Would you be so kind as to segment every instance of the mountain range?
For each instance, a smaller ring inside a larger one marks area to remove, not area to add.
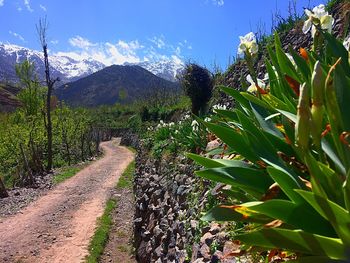
[[[42,52],[11,44],[0,43],[0,81],[13,82],[17,82],[17,77],[15,71],[15,65],[27,59],[35,64],[36,70],[40,79],[44,80],[44,65]],[[62,84],[76,80],[85,77],[106,67],[107,65],[93,59],[76,60],[68,56],[49,54],[49,60],[51,68],[51,73],[54,78],[59,77]],[[169,59],[163,59],[158,61],[145,61],[134,64],[125,63],[125,65],[138,65],[158,76],[167,80],[176,81],[176,75],[184,68],[184,64],[180,61],[176,61]]]

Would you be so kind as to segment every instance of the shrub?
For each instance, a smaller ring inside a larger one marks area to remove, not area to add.
[[[191,99],[192,107],[192,113],[196,115],[202,114],[205,112],[207,104],[212,96],[213,84],[213,79],[210,72],[206,69],[194,63],[191,63],[186,66],[182,75],[180,79],[181,84],[184,90],[186,95]]]

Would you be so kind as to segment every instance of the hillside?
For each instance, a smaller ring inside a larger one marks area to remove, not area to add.
[[[14,86],[8,84],[2,83],[0,85],[0,112],[7,112],[12,111],[17,107],[21,104],[15,96],[20,90],[20,89]]]
[[[58,88],[55,93],[60,100],[63,100],[72,106],[82,106],[93,107],[101,105],[111,105],[117,102],[123,103],[132,101],[138,98],[144,97],[151,94],[153,90],[170,91],[176,91],[179,87],[177,83],[165,80],[155,75],[139,66],[127,66],[113,65],[86,77],[73,82],[68,83]]]

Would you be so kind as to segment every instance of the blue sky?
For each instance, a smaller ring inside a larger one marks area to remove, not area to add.
[[[136,62],[146,60],[170,59],[186,61],[191,60],[211,68],[217,63],[223,70],[227,67],[229,59],[237,53],[238,37],[256,29],[258,24],[263,25],[268,33],[271,29],[272,13],[278,12],[283,16],[287,16],[289,0],[156,0],[19,0],[0,0],[0,42],[15,44],[35,49],[40,49],[35,27],[40,17],[47,17],[49,24],[48,39],[51,54],[67,54],[78,59],[93,58],[102,61],[107,64],[121,64],[125,62]],[[303,7],[313,7],[327,0],[296,0],[298,12],[302,13]]]

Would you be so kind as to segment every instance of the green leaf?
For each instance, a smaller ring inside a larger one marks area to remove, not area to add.
[[[258,159],[257,155],[253,152],[248,143],[244,140],[242,135],[236,131],[234,129],[210,123],[205,123],[205,126],[216,135],[225,143],[234,150],[238,153],[242,155],[249,160],[254,162],[258,160]]]
[[[216,168],[206,169],[201,171],[197,171],[196,174],[201,177],[212,181],[219,182],[239,187],[251,194],[255,197],[261,197],[268,189],[273,183],[273,182],[266,173],[262,170],[254,169],[250,168],[234,167],[222,167],[220,168]]]
[[[290,199],[291,200],[296,203],[303,203],[304,201],[298,194],[294,192],[294,189],[301,189],[301,186],[296,178],[287,171],[280,167],[276,166],[274,167],[268,167],[267,170],[273,180],[280,186],[282,190]]]
[[[297,229],[301,229],[308,232],[321,235],[330,236],[336,237],[334,230],[327,220],[323,218],[306,202],[297,204],[290,201],[284,200],[279,200],[269,200],[255,206],[251,206],[250,209],[264,214],[269,217],[281,220],[285,223],[293,226]]]
[[[279,112],[290,120],[295,123],[297,122],[297,118],[296,114],[294,114],[290,112],[278,109],[277,111]]]
[[[223,86],[219,86],[220,89],[224,91],[224,92],[230,96],[231,96],[238,102],[244,106],[244,107],[249,108],[249,104],[247,100],[240,94],[240,92],[232,88]]]
[[[330,143],[324,138],[323,138],[321,142],[322,148],[322,149],[333,162],[336,167],[338,168],[337,170],[342,174],[345,176],[346,172],[345,168],[337,155],[333,149]]]
[[[266,109],[270,111],[274,112],[276,111],[273,106],[274,105],[269,105],[269,104],[253,95],[246,92],[241,92],[241,95],[249,101]],[[263,97],[268,96],[268,94],[264,95],[263,96]]]
[[[206,213],[201,219],[201,220],[206,221],[215,221],[219,222],[226,221],[232,221],[236,222],[241,221],[246,221],[258,223],[267,223],[272,219],[265,217],[267,216],[258,215],[249,217],[245,217],[240,213],[229,207],[230,206],[224,206],[220,205],[213,208]]]
[[[342,207],[335,203],[323,197],[314,194],[314,193],[302,190],[294,190],[298,193],[322,216],[331,223],[338,235],[347,246],[350,247],[350,216],[348,211]]]
[[[304,81],[301,82],[304,82],[310,79],[311,77],[311,72],[309,67],[306,61],[290,46],[289,47],[289,52],[292,56],[297,66],[301,73],[304,78]]]
[[[341,57],[342,58],[342,62],[341,64],[344,70],[345,74],[347,74],[350,78],[350,67],[348,61],[349,57],[349,53],[348,52],[345,48],[344,45],[331,34],[327,32],[323,31],[321,31],[322,34],[325,39],[326,39],[327,43],[327,47],[331,52],[333,56],[333,57],[337,58]]]
[[[251,106],[252,110],[262,129],[271,134],[278,137],[283,138],[283,136],[281,132],[275,127],[275,123],[269,120],[265,120],[265,118],[261,115],[263,114],[267,115],[267,112],[263,109],[258,106],[254,105],[251,104]]]
[[[233,167],[250,168],[254,168],[254,166],[243,161],[232,160],[220,159],[212,159],[204,157],[200,155],[198,155],[191,153],[187,153],[187,157],[193,160],[197,163],[207,168],[211,168],[228,167]]]
[[[348,115],[343,113],[349,113],[350,111],[350,80],[346,75],[344,71],[341,67],[336,67],[334,73],[334,86],[335,90],[340,112],[341,112],[340,117],[342,118],[342,122],[344,126],[344,130],[346,131],[350,131],[350,119]]]
[[[325,256],[331,259],[346,259],[345,251],[345,247],[340,239],[332,238],[309,233],[301,230],[291,230],[275,228],[268,229],[264,229],[246,234],[236,236],[237,239],[245,243],[270,249],[280,248],[298,252],[305,254],[319,256]]]

